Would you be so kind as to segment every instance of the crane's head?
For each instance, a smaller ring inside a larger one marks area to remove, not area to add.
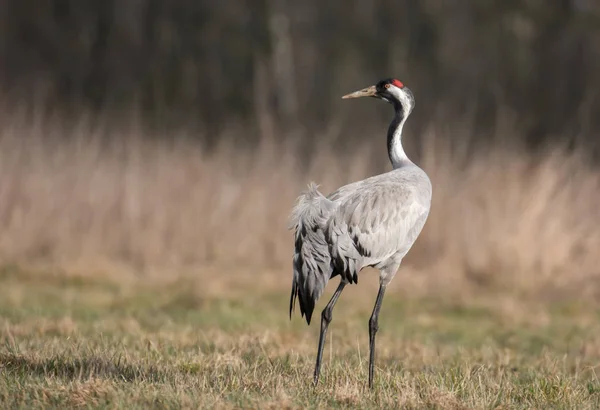
[[[345,99],[365,97],[372,97],[380,99],[393,104],[396,109],[402,109],[406,115],[410,113],[414,106],[414,98],[412,93],[409,88],[404,85],[400,80],[390,78],[380,81],[376,84],[355,92],[343,96],[342,98]]]

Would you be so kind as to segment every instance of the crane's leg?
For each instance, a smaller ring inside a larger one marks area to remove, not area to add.
[[[386,287],[384,284],[380,284],[380,287],[378,293],[373,311],[369,321],[370,350],[369,373],[369,388],[373,387],[374,366],[375,356],[375,336],[378,329],[378,317],[379,313],[382,303]]]
[[[314,373],[314,385],[316,386],[319,380],[320,370],[322,362],[322,357],[327,330],[328,326],[332,319],[332,311],[338,299],[347,283],[343,280],[342,280],[328,303],[322,312],[321,319],[321,323],[320,334],[317,357],[316,362]]]

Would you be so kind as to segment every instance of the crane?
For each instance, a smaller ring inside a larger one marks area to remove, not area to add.
[[[301,313],[309,326],[315,304],[322,294],[329,279],[339,275],[341,280],[331,299],[322,311],[320,334],[314,374],[314,386],[318,384],[327,329],[332,319],[332,311],[346,285],[358,282],[358,273],[365,267],[372,267],[380,271],[380,286],[369,322],[369,388],[373,387],[375,352],[375,336],[378,329],[378,318],[386,288],[394,277],[403,259],[418,237],[427,219],[431,205],[432,187],[428,175],[408,158],[402,146],[402,129],[414,106],[414,95],[401,81],[392,78],[380,81],[376,84],[341,97],[345,99],[365,97],[378,98],[393,105],[395,114],[387,133],[388,156],[393,167],[391,171],[343,186],[325,197],[314,183],[309,184],[308,190],[300,195],[292,212],[290,228],[294,230],[295,250],[293,258],[293,277],[290,301],[290,320],[298,299]]]

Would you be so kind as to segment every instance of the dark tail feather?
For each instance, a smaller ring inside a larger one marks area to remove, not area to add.
[[[309,324],[310,326],[312,314],[313,313],[315,304],[311,299],[307,306],[305,306],[305,310],[304,315],[308,326]]]
[[[323,292],[332,272],[331,259],[324,229],[328,216],[333,208],[333,203],[324,197],[317,189],[316,185],[310,183],[308,191],[301,195],[292,213],[291,226],[295,231],[295,251],[293,261],[293,277],[292,290],[290,298],[290,318],[294,308],[296,299],[298,299],[302,316],[306,318],[307,323],[310,324],[315,304]]]
[[[292,287],[290,299],[289,314],[290,319],[291,321],[293,311],[294,311],[295,306],[295,302],[297,294],[295,279],[292,284]]]
[[[291,321],[292,314],[295,308],[296,297],[298,300],[300,307],[301,316],[305,318],[309,326],[310,324],[315,305],[315,301],[310,297],[304,296],[297,285],[295,279],[292,285],[292,289],[290,299],[290,305],[289,309],[290,319]]]

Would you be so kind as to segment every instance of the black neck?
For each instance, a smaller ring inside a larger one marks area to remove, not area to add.
[[[387,139],[388,156],[393,166],[395,167],[399,164],[396,164],[398,158],[397,154],[401,154],[405,156],[402,148],[400,139],[401,137],[401,133],[397,132],[398,128],[402,126],[405,118],[405,112],[403,107],[401,103],[397,101],[393,101],[395,113],[394,117],[388,128]],[[403,152],[395,152],[399,150]]]

